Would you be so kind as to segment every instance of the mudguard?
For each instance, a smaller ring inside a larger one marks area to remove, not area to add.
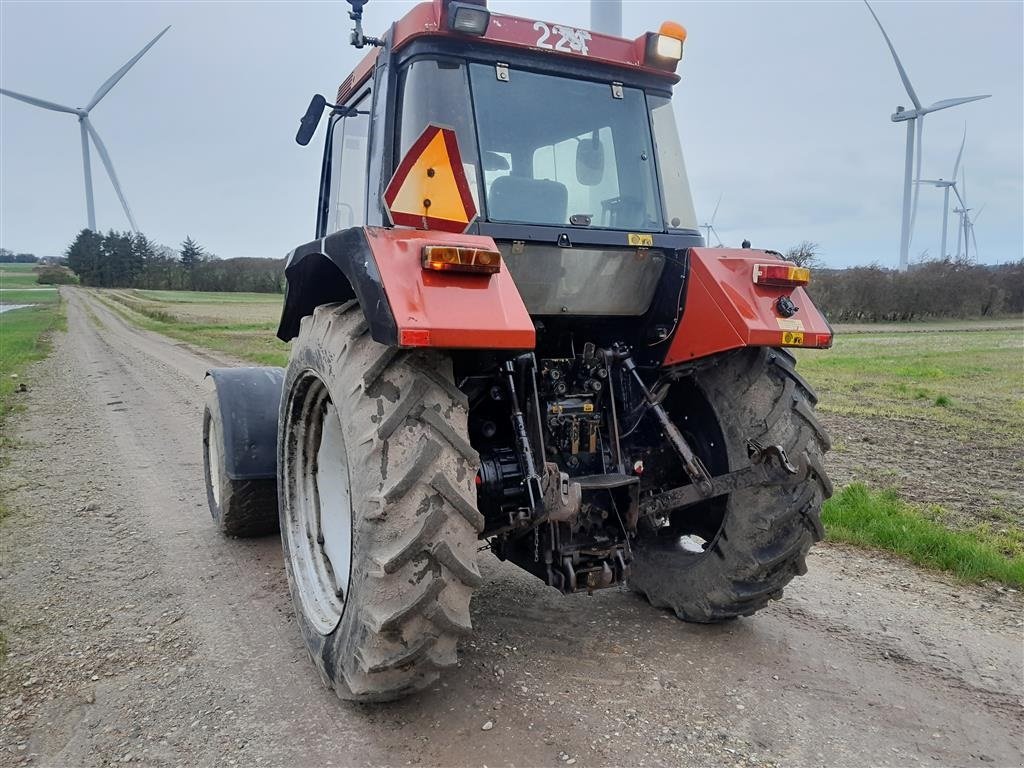
[[[779,256],[760,250],[693,248],[689,252],[690,271],[683,314],[663,363],[668,366],[747,346],[826,348],[831,347],[833,334],[830,325],[802,287],[776,287],[756,284],[752,279],[755,264],[777,264]],[[792,316],[786,317],[779,311],[778,300],[787,295],[798,309]]]
[[[277,336],[286,342],[297,335],[301,318],[312,313],[317,305],[356,299],[364,313],[371,336],[375,341],[389,346],[498,349],[532,349],[535,344],[535,328],[510,273],[504,268],[494,275],[426,271],[422,267],[422,248],[427,245],[449,245],[498,250],[490,237],[425,230],[358,227],[339,232],[297,248],[289,255],[285,271],[288,283],[284,308]]]
[[[213,380],[223,422],[224,458],[228,477],[233,480],[276,479],[277,437],[278,412],[284,381],[284,369],[273,367],[211,368],[206,374]]]

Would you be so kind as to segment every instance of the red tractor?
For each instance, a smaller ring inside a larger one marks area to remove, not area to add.
[[[718,622],[756,613],[805,570],[805,554],[823,534],[818,514],[832,489],[821,460],[830,443],[813,411],[816,399],[785,347],[828,348],[832,331],[803,289],[810,274],[771,251],[705,248],[695,217],[671,102],[686,31],[674,23],[632,40],[491,12],[482,1],[431,0],[415,7],[379,40],[362,35],[362,0],[352,0],[353,44],[371,49],[330,102],[315,96],[296,136],[305,145],[328,109],[315,237],[287,257],[287,291],[278,337],[293,343],[288,368],[216,369],[203,423],[211,514],[225,533],[241,537],[280,530],[297,621],[322,678],[345,700],[392,700],[432,684],[441,669],[455,665],[458,640],[471,632],[469,604],[482,579],[475,559],[482,544],[566,594],[625,585],[689,622]]]

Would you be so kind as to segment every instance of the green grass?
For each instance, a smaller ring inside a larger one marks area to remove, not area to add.
[[[921,566],[951,572],[964,581],[975,582],[990,580],[1013,586],[1024,586],[1024,538],[1018,528],[997,533],[988,526],[980,526],[970,531],[955,531],[944,527],[930,518],[920,510],[904,502],[892,491],[873,491],[856,482],[846,487],[826,503],[822,516],[830,539],[893,552]]]
[[[18,390],[26,380],[26,370],[33,363],[45,357],[51,348],[50,333],[64,327],[63,307],[56,303],[0,313],[0,472],[7,464],[5,453],[13,445],[5,427],[7,418],[17,405]],[[0,522],[7,516],[8,511],[0,488]]]
[[[153,290],[132,290],[132,294],[154,301],[174,303],[227,304],[249,303],[266,304],[275,303],[281,305],[284,295],[269,293],[175,291]]]
[[[36,281],[37,275],[35,269],[40,265],[32,264],[0,264],[0,290],[11,288],[26,287],[33,287],[37,285]]]
[[[38,286],[39,290],[32,288],[0,288],[0,303],[7,304],[54,304],[59,302],[58,289],[44,286]]]
[[[24,372],[30,364],[45,357],[50,348],[48,333],[63,326],[63,313],[60,305],[52,304],[9,311],[0,314],[0,426],[12,408],[12,395],[24,380]]]
[[[832,351],[798,351],[800,371],[820,393],[819,410],[866,419],[899,419],[961,433],[969,440],[1008,447],[1018,445],[1024,430],[1024,323],[1020,328],[963,332],[905,333],[881,333],[838,336]]]

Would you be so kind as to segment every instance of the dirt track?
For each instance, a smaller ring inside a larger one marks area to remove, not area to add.
[[[0,674],[0,765],[102,765],[115,762],[155,765],[748,765],[1020,765],[1024,758],[1021,698],[1024,601],[1020,594],[958,586],[880,558],[828,546],[815,550],[808,575],[793,584],[782,601],[754,618],[716,627],[686,626],[622,589],[564,599],[518,569],[482,555],[486,583],[474,600],[475,639],[464,646],[461,666],[432,691],[399,705],[354,707],[323,690],[290,615],[278,540],[224,540],[209,521],[203,489],[199,431],[203,373],[208,366],[234,363],[133,328],[82,291],[68,289],[68,334],[35,372],[25,411],[8,426],[24,439],[4,473],[14,514],[4,522],[0,588],[9,655]]]

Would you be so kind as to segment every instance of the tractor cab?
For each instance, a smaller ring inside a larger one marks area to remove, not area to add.
[[[686,33],[681,26],[671,23],[631,41],[548,22],[527,20],[491,12],[484,4],[434,0],[415,7],[380,39],[363,37],[359,18],[353,42],[374,46],[340,88],[328,120],[316,233],[318,239],[351,227],[402,224],[437,230],[446,214],[453,230],[493,238],[531,316],[638,318],[648,312],[661,284],[667,306],[679,295],[680,279],[662,281],[662,273],[675,252],[702,245],[670,99]],[[454,135],[459,168],[452,169],[469,200],[451,205],[434,195],[425,208],[420,198],[398,211],[384,195],[390,183],[421,155],[417,142],[430,126],[442,126]],[[663,334],[674,320],[674,308],[642,324]]]

